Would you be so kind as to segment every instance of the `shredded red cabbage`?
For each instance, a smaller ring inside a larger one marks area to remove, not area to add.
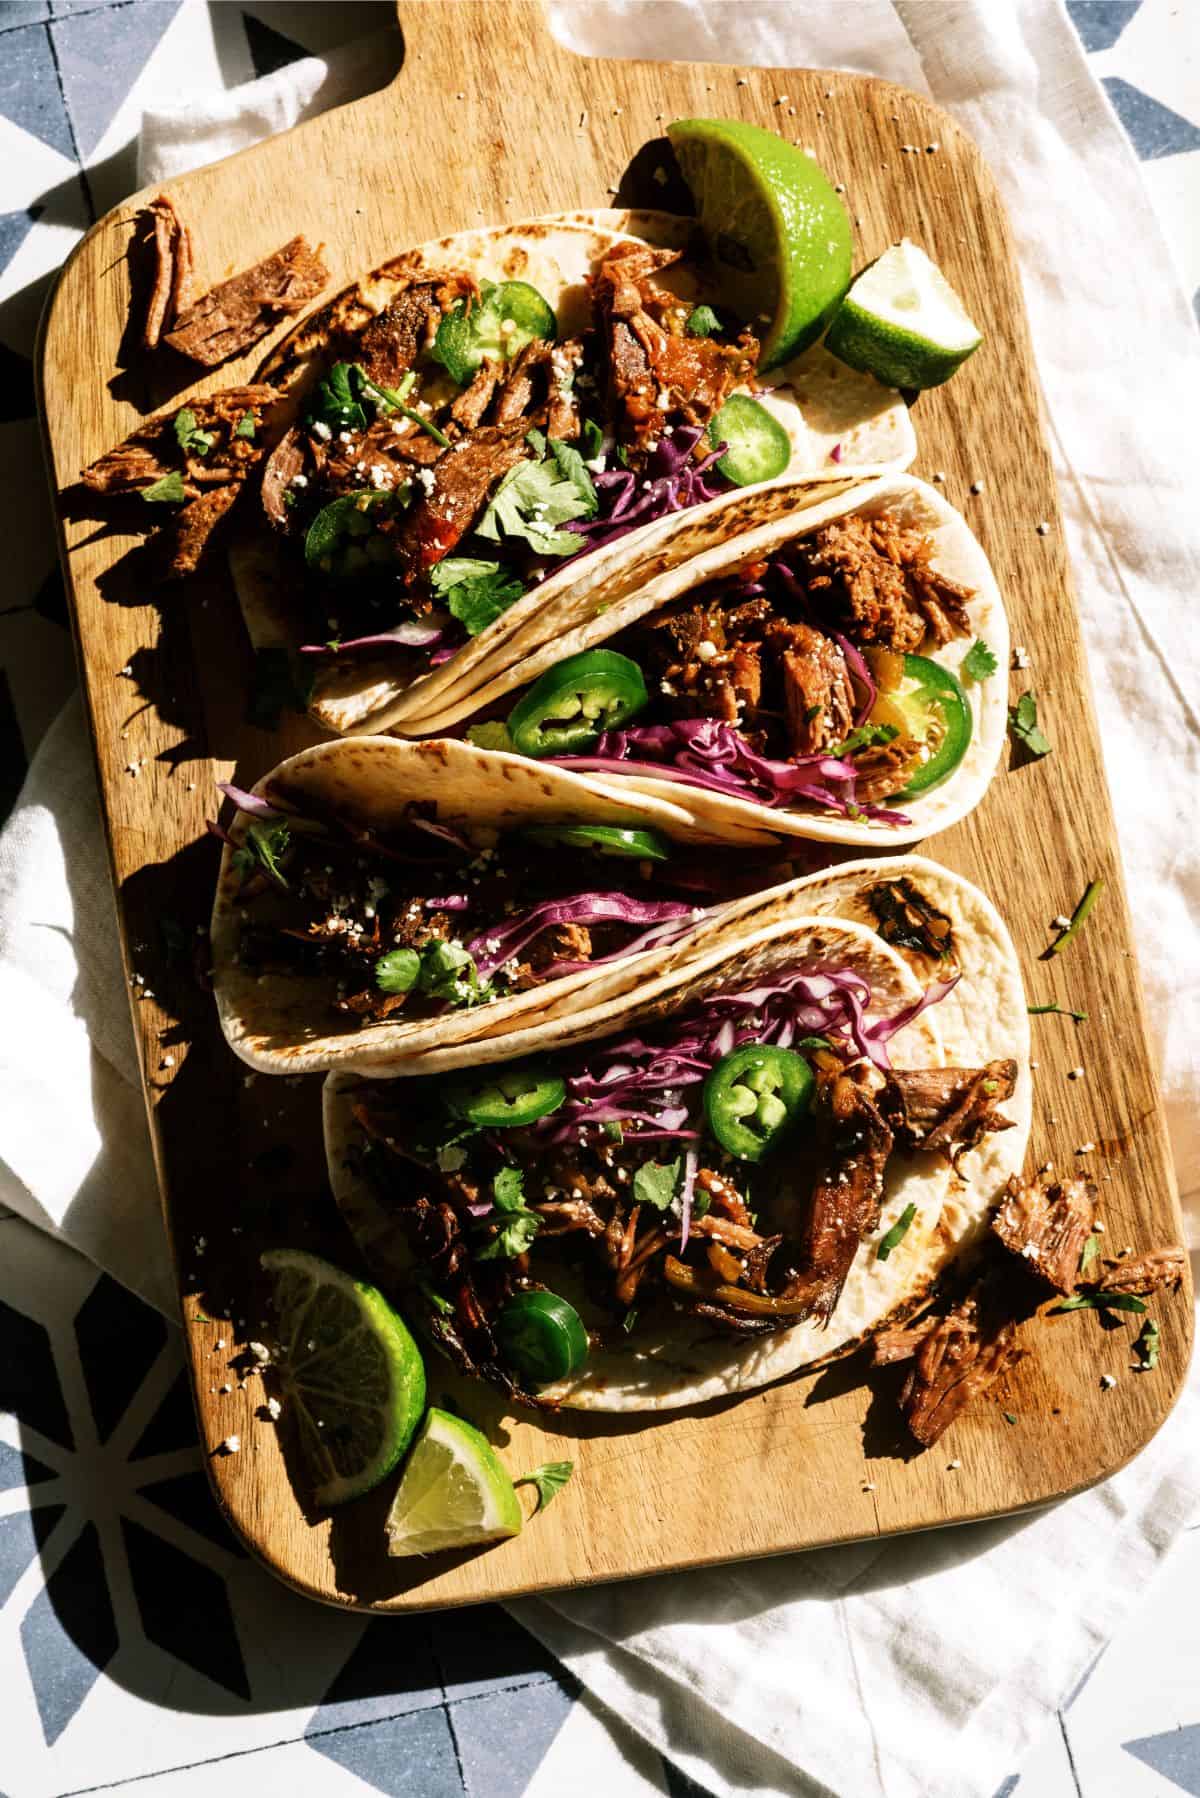
[[[943,999],[961,976],[931,985],[921,996],[891,1015],[870,1019],[872,992],[869,982],[854,969],[796,969],[761,981],[756,986],[711,995],[700,1012],[691,1012],[658,1030],[651,1041],[637,1035],[599,1044],[588,1060],[566,1075],[567,1096],[563,1106],[530,1128],[550,1143],[578,1140],[607,1120],[630,1124],[650,1121],[656,1139],[694,1139],[693,1106],[684,1101],[684,1089],[698,1087],[715,1064],[747,1041],[787,1047],[805,1035],[821,1035],[886,1069],[890,1068],[889,1040],[928,1007]],[[638,1129],[637,1140],[644,1140],[648,1132]]]
[[[733,726],[715,719],[682,719],[663,724],[606,732],[600,737],[590,755],[552,758],[561,766],[604,772],[620,761],[625,772],[640,773],[751,799],[770,807],[785,807],[804,799],[847,818],[864,818],[894,826],[910,824],[908,815],[855,801],[856,774],[851,760],[818,754],[781,762],[755,753]]]
[[[231,800],[237,809],[261,820],[274,821],[287,815],[257,795],[230,782],[216,782],[218,790]]]
[[[445,634],[445,623],[407,621],[388,631],[338,641],[335,646],[329,643],[301,645],[298,653],[308,655],[330,655],[352,650],[389,645],[424,648],[439,643]]]
[[[590,519],[569,521],[564,527],[586,539],[581,555],[618,539],[644,524],[718,498],[731,487],[717,472],[718,487],[711,484],[711,472],[728,446],[723,443],[697,461],[692,457],[703,433],[703,426],[681,426],[670,435],[663,435],[648,455],[642,476],[617,465],[592,477],[599,503],[596,515]]]
[[[865,723],[876,701],[878,689],[867,662],[857,647],[846,637],[840,633],[834,633],[834,638],[842,652],[852,679],[862,690],[858,710],[854,717],[855,728]]]
[[[646,939],[661,940],[665,933],[662,926],[684,922],[690,929],[694,909],[680,901],[642,901],[617,893],[590,892],[544,902],[504,924],[489,928],[465,946],[474,959],[481,978],[515,957],[545,929],[555,924],[610,922],[657,927],[640,935],[615,954],[623,958],[636,948],[649,946]],[[584,963],[558,963],[545,970],[548,978],[583,967],[594,967],[615,958],[610,955]]]

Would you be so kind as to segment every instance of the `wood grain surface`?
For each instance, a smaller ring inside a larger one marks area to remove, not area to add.
[[[961,1521],[1034,1505],[1089,1485],[1121,1467],[1158,1429],[1182,1383],[1191,1344],[1191,1293],[1152,1300],[1164,1343],[1155,1373],[1129,1372],[1136,1320],[1110,1332],[1087,1310],[1040,1325],[1039,1352],[924,1457],[907,1458],[893,1405],[894,1369],[866,1384],[849,1364],[753,1396],[647,1421],[561,1418],[549,1429],[476,1389],[461,1399],[516,1471],[558,1457],[578,1463],[569,1488],[513,1542],[479,1554],[387,1563],[380,1528],[386,1491],[329,1518],[308,1519],[288,1473],[289,1434],[255,1415],[265,1393],[241,1357],[266,1320],[254,1271],[260,1246],[281,1241],[351,1257],[323,1180],[317,1081],[254,1077],[225,1049],[191,966],[214,886],[218,846],[204,834],[219,777],[250,781],[311,737],[298,719],[275,734],[245,724],[250,657],[230,588],[221,570],[176,590],[155,585],[135,544],[66,496],[62,542],[111,852],[153,1138],[183,1299],[184,1325],[212,1481],[229,1519],[258,1556],[294,1587],[332,1603],[395,1610],[469,1602]],[[937,260],[986,334],[984,346],[952,382],[917,402],[918,472],[941,482],[989,552],[1032,669],[1010,676],[1013,696],[1034,684],[1053,755],[1025,764],[1011,751],[978,813],[925,847],[991,893],[1014,930],[1032,1004],[1056,999],[1089,1012],[1090,1022],[1035,1017],[1036,1095],[1031,1161],[1089,1170],[1099,1182],[1108,1249],[1178,1240],[1180,1224],[1115,841],[1009,228],[987,168],[951,119],[911,92],[849,75],[578,59],[553,44],[539,5],[502,0],[401,4],[407,51],[393,86],[169,186],[196,234],[201,287],[257,259],[297,232],[322,242],[337,286],[409,243],[474,225],[604,203],[663,204],[670,193],[652,179],[665,121],[687,115],[746,117],[810,147],[845,194],[856,228],[856,267],[908,234]],[[161,375],[117,370],[128,299],[125,252],[139,195],[97,224],[66,266],[43,325],[42,396],[52,484],[68,490],[82,466],[183,390]],[[1041,962],[1050,926],[1098,875],[1108,890],[1081,938],[1064,957]],[[261,356],[253,354],[194,384],[197,392],[249,378]],[[462,1392],[434,1362],[430,1397]]]

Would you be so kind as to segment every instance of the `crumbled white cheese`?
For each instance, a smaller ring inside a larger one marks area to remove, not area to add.
[[[228,1435],[219,1446],[222,1451],[228,1454],[234,1454],[240,1451],[241,1444],[239,1435],[235,1433]]]

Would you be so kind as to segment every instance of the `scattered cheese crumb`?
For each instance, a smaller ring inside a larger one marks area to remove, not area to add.
[[[1096,1146],[1093,1141],[1087,1141],[1076,1148],[1075,1153],[1078,1155],[1086,1155],[1094,1152]]]
[[[985,489],[985,485],[982,480],[976,479],[970,485],[970,491],[972,495],[980,495]]]
[[[1050,530],[1050,525],[1048,521],[1043,520],[1038,523],[1036,527],[1037,533],[1042,536],[1048,535]]]
[[[1110,1389],[1117,1384],[1117,1377],[1109,1373],[1101,1374],[1099,1383],[1102,1389]]]
[[[227,1345],[225,1338],[218,1338],[215,1345],[215,1350],[224,1350]]]
[[[253,1340],[248,1344],[248,1352],[259,1366],[265,1366],[271,1361],[270,1349],[262,1341]]]
[[[222,1394],[226,1394],[230,1393],[232,1389],[231,1384],[227,1382],[223,1384],[219,1387],[219,1392]]]
[[[1070,920],[1067,916],[1060,914],[1051,919],[1051,928],[1057,930],[1064,930],[1069,928]]]
[[[269,1416],[272,1421],[277,1421],[281,1414],[282,1408],[281,1404],[278,1398],[271,1396],[265,1400],[265,1408]]]
[[[953,1459],[947,1465],[947,1470],[957,1470],[961,1468],[962,1462],[958,1459]]]
[[[863,1485],[862,1491],[866,1492],[873,1492],[877,1489],[875,1482],[868,1482]]]
[[[1093,1224],[1093,1231],[1102,1234],[1105,1232],[1105,1225],[1101,1220],[1096,1219]]]
[[[240,1451],[241,1444],[239,1435],[235,1433],[228,1435],[219,1446],[221,1453],[234,1454]]]
[[[1076,1080],[1084,1077],[1085,1071],[1084,1066],[1078,1066],[1068,1071],[1068,1078],[1072,1080]]]
[[[945,471],[934,471],[932,478],[935,483],[940,484],[945,482],[946,478]]]

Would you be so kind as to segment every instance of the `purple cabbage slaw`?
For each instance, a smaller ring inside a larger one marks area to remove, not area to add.
[[[681,901],[645,901],[617,893],[589,892],[546,901],[504,923],[481,933],[466,945],[482,978],[514,958],[544,930],[556,924],[612,922],[654,926],[639,933],[619,951],[584,962],[559,961],[543,970],[551,978],[622,958],[639,949],[674,941],[692,927],[697,909]]]
[[[567,1094],[563,1106],[528,1128],[537,1136],[554,1143],[575,1140],[605,1123],[652,1122],[653,1132],[636,1132],[637,1141],[655,1138],[697,1139],[682,1089],[701,1085],[714,1064],[747,1042],[787,1048],[805,1035],[820,1035],[842,1043],[883,1070],[890,1068],[889,1039],[950,992],[961,976],[930,984],[918,997],[891,1014],[870,1020],[872,989],[865,977],[851,968],[801,969],[762,979],[753,986],[709,995],[701,1012],[689,1012],[649,1040],[635,1034],[601,1044],[575,1072],[565,1074]]]
[[[753,752],[739,731],[724,721],[702,718],[604,732],[589,755],[548,758],[560,766],[586,771],[608,772],[617,761],[625,772],[697,786],[780,809],[803,799],[847,818],[862,818],[892,826],[910,825],[909,815],[855,800],[856,774],[851,760],[818,753],[783,762]]]

